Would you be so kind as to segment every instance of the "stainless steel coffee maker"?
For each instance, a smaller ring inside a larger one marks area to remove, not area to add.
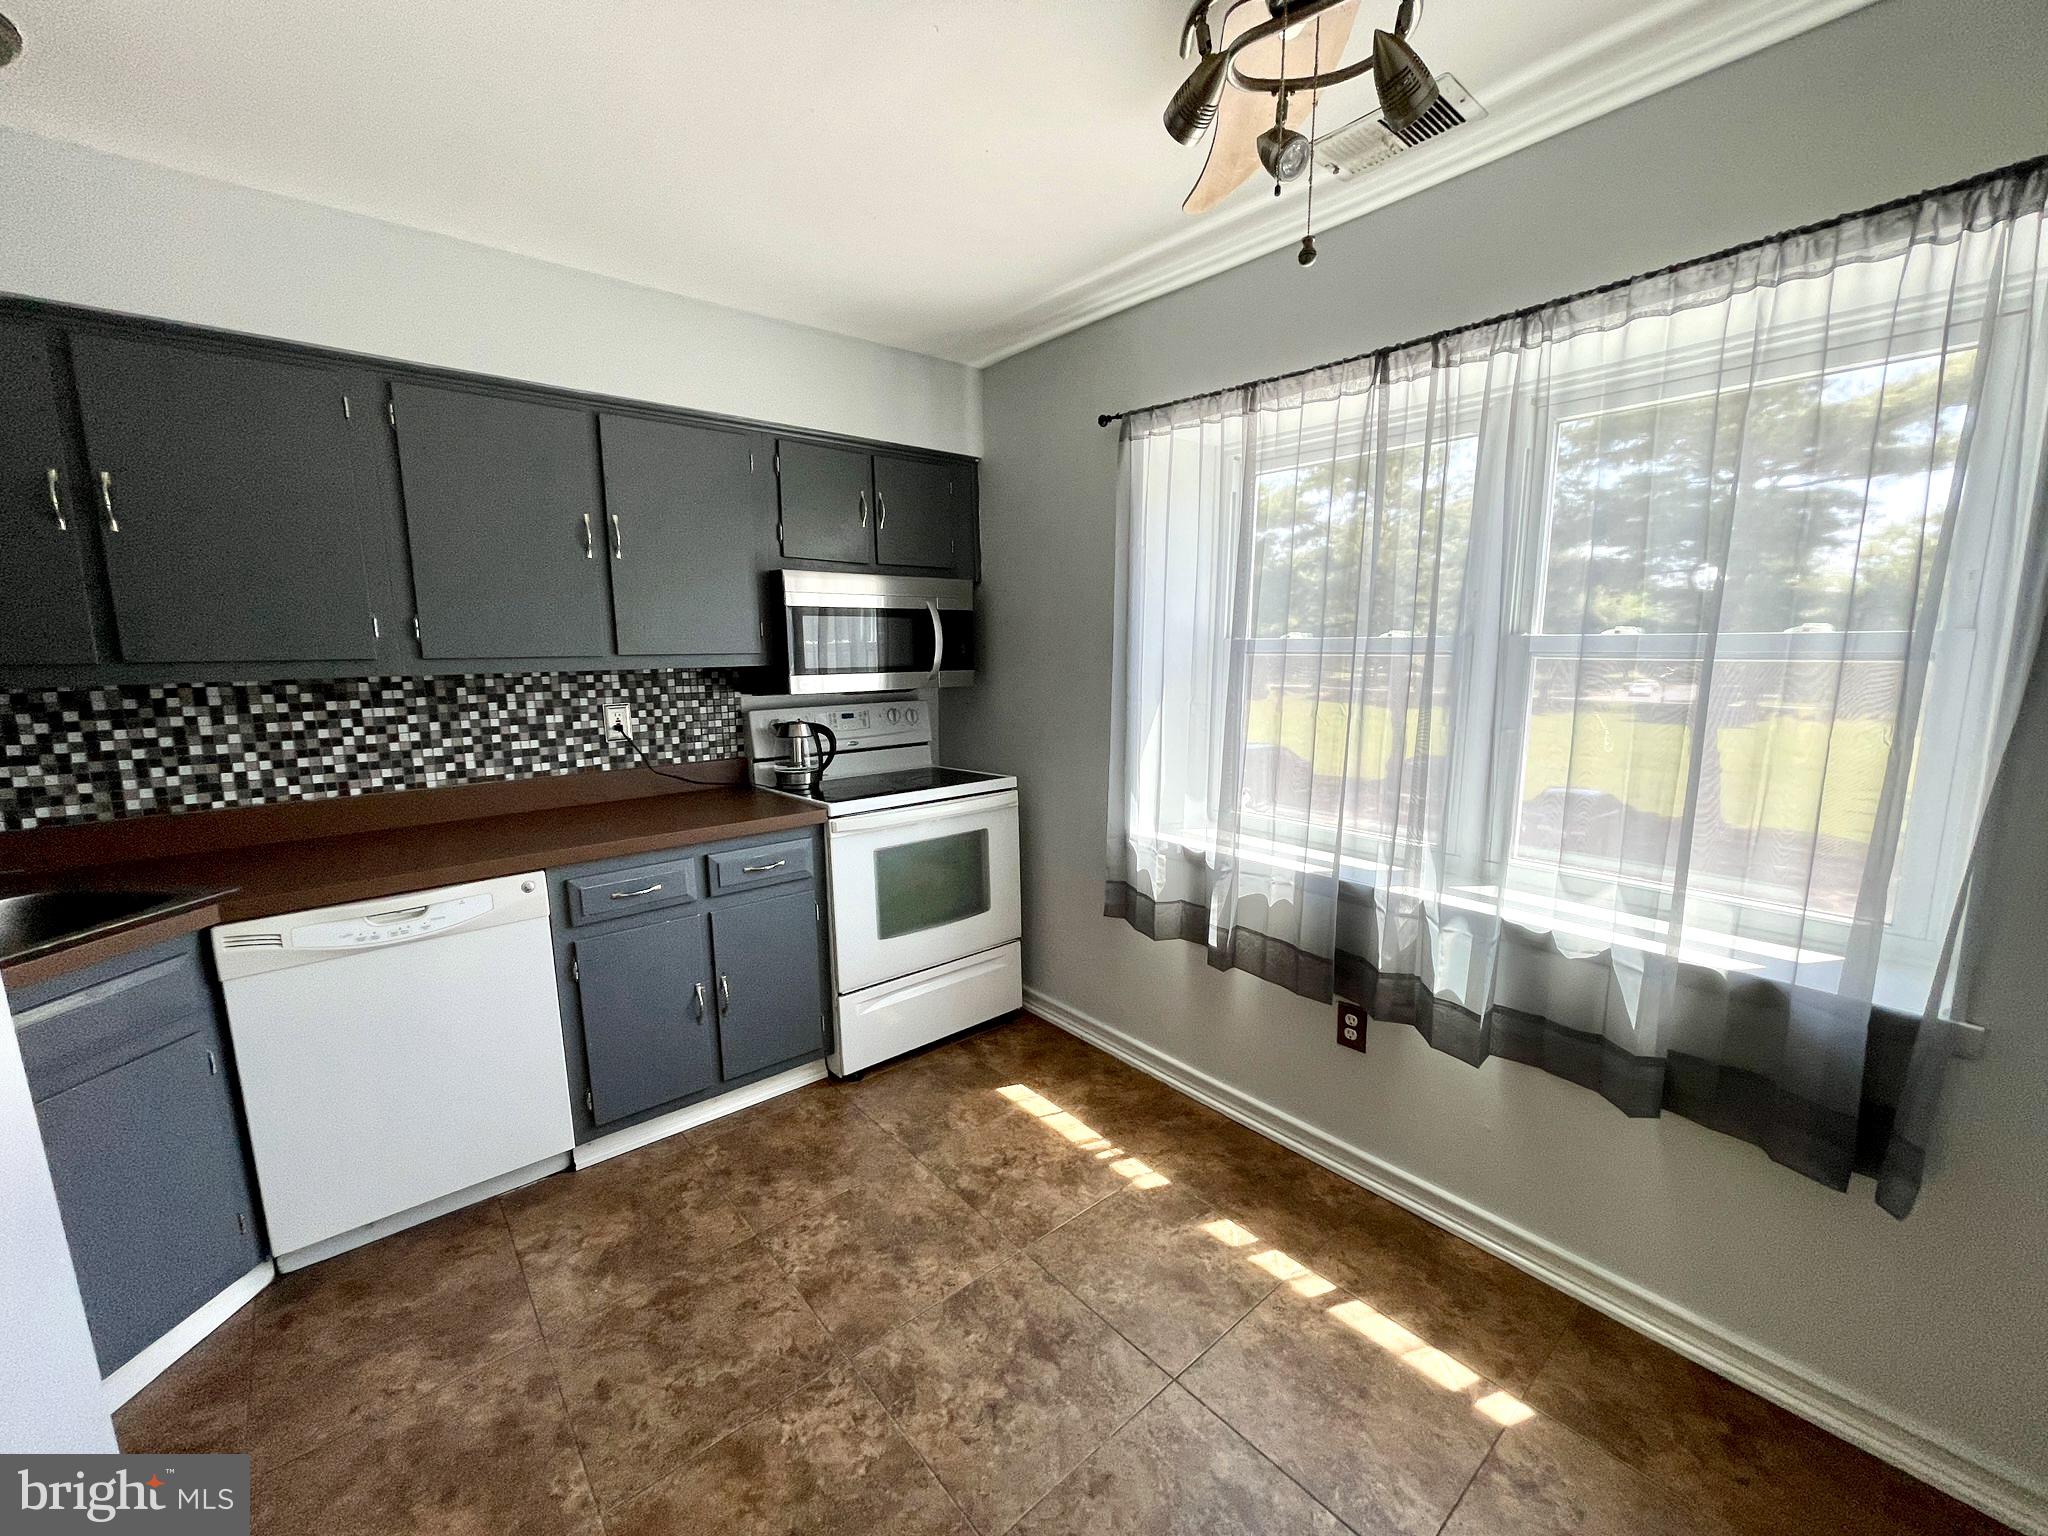
[[[795,794],[813,794],[838,752],[837,736],[828,726],[802,719],[787,719],[776,722],[776,730],[782,746],[781,759],[773,766],[778,787]]]

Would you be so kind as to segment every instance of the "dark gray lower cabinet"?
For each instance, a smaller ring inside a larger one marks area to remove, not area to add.
[[[719,1045],[711,1015],[709,917],[689,915],[579,938],[574,945],[574,972],[588,1065],[591,1114],[600,1123],[614,1121],[714,1087],[720,1079]]]
[[[110,1373],[245,1274],[263,1255],[218,1004],[196,941],[187,941],[88,973],[81,989],[22,1008],[16,1023],[55,1188],[100,1366]]]
[[[728,1078],[746,1076],[821,1047],[822,979],[817,961],[818,937],[815,893],[805,888],[790,894],[725,907],[713,917],[713,946],[718,975],[718,1026],[723,1067]]]
[[[777,839],[719,845],[709,853],[651,855],[553,872],[550,877],[568,1059],[580,1141],[818,1056],[825,1050],[825,966],[820,893],[810,872],[818,867],[816,833],[795,841],[786,833]],[[659,885],[670,906],[608,919],[587,900],[594,890],[632,891]],[[700,865],[729,855],[774,868],[747,884],[709,881]]]

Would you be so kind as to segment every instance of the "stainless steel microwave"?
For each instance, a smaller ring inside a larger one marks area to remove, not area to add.
[[[785,569],[781,574],[788,689],[791,694],[845,693],[970,684],[975,677],[974,591],[972,581]]]

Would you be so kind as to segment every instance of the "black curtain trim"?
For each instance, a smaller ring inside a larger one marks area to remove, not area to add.
[[[1104,912],[1156,941],[1177,940],[1205,945],[1210,966],[1247,972],[1312,1001],[1327,1003],[1340,997],[1363,1008],[1369,1018],[1414,1027],[1433,1048],[1477,1068],[1493,1057],[1537,1068],[1591,1090],[1630,1118],[1656,1118],[1667,1111],[1759,1147],[1773,1160],[1835,1190],[1846,1190],[1852,1173],[1878,1177],[1882,1206],[1886,1187],[1917,1188],[1918,1148],[1887,1147],[1919,1019],[1876,1007],[1871,1014],[1859,1111],[1853,1117],[1786,1093],[1766,1075],[1675,1051],[1663,1058],[1631,1054],[1602,1035],[1561,1020],[1496,1004],[1481,1014],[1433,994],[1416,975],[1382,971],[1360,956],[1341,951],[1332,962],[1245,927],[1234,928],[1221,944],[1208,943],[1209,909],[1195,902],[1158,902],[1124,882],[1107,882]]]
[[[1420,337],[1321,363],[1145,406],[1098,415],[1098,425],[1104,427],[1128,417],[1273,384],[1434,343],[1458,335],[1521,320],[1550,309],[1627,288],[1632,285],[1726,259],[1859,219],[1877,216],[1930,199],[1968,191],[2004,178],[2024,176],[2048,166],[2048,154],[2016,162],[1935,188],[1758,237],[1718,250],[1476,321],[1454,326]]]

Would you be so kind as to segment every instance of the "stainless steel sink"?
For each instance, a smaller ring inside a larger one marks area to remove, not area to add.
[[[173,915],[214,899],[214,893],[190,891],[59,889],[0,896],[0,963],[11,963],[33,958],[139,922]]]

